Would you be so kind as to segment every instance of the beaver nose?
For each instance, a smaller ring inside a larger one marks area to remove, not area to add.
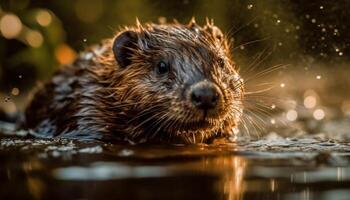
[[[214,86],[211,84],[195,84],[198,86],[194,86],[192,89],[191,94],[191,98],[192,102],[197,108],[205,110],[212,109],[216,107],[218,103],[219,97],[219,93],[215,86]]]

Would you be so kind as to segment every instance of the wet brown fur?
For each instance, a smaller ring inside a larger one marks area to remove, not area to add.
[[[155,24],[147,24],[143,26],[139,23],[134,27],[129,27],[117,33],[116,37],[124,31],[132,31],[138,34],[137,48],[132,49],[131,64],[125,68],[121,68],[116,62],[112,51],[113,39],[104,41],[100,46],[94,47],[80,55],[74,63],[59,70],[48,83],[37,92],[33,100],[26,111],[26,120],[24,127],[49,137],[60,137],[109,141],[113,140],[139,142],[162,141],[177,143],[190,143],[209,142],[213,139],[232,136],[237,128],[242,111],[243,82],[239,77],[234,64],[230,56],[230,48],[227,40],[216,26],[208,20],[206,25],[201,27],[193,20],[187,25],[176,23],[159,25]],[[214,83],[222,93],[221,103],[218,109],[204,114],[196,111],[186,99],[192,83],[207,80]],[[154,72],[153,64],[164,57],[170,60],[176,68],[166,77],[159,77]]]

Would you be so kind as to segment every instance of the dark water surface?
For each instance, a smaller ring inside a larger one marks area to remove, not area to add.
[[[350,192],[350,169],[349,164],[350,144],[312,138],[281,138],[274,135],[269,135],[263,139],[222,145],[199,145],[185,146],[181,145],[151,146],[144,145],[138,146],[124,146],[108,144],[87,143],[65,140],[49,140],[6,137],[0,140],[0,199],[333,199],[348,199]]]

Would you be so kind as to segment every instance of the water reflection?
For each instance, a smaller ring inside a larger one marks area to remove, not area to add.
[[[79,199],[84,198],[97,199],[108,197],[115,199],[225,199],[229,200],[258,199],[322,199],[341,199],[334,190],[341,190],[341,194],[350,193],[346,188],[350,186],[350,182],[349,152],[331,154],[314,152],[294,153],[284,153],[260,152],[247,150],[245,144],[237,144],[208,146],[204,145],[186,146],[134,146],[102,145],[78,143],[67,141],[59,141],[53,142],[17,140],[11,144],[2,140],[2,144],[8,144],[5,150],[0,150],[0,184],[1,188],[0,199]],[[292,140],[282,145],[282,148],[299,143],[306,146],[312,144],[312,140],[304,141]],[[261,140],[253,145],[257,146],[268,141]],[[274,144],[278,145],[279,140],[274,140]]]
[[[246,185],[244,181],[245,172],[247,163],[247,159],[242,157],[236,156],[232,156],[228,157],[210,158],[204,160],[203,165],[203,170],[209,171],[226,172],[220,176],[220,180],[217,185],[218,192],[225,196],[225,199],[234,200],[239,200],[243,199],[244,193],[246,189]]]

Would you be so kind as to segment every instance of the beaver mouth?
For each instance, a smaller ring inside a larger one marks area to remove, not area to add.
[[[212,111],[199,112],[195,110],[193,110],[193,111],[190,115],[189,113],[178,116],[171,116],[168,118],[163,120],[166,121],[170,125],[163,129],[163,131],[167,132],[198,131],[207,131],[215,129],[219,127],[227,116],[227,112],[223,110],[223,111],[214,110]]]
[[[169,120],[169,124],[173,124],[164,130],[164,131],[169,132],[188,131],[196,131],[209,130],[213,129],[219,125],[220,123],[219,119],[206,118],[202,118],[204,119],[187,121],[175,120]]]

